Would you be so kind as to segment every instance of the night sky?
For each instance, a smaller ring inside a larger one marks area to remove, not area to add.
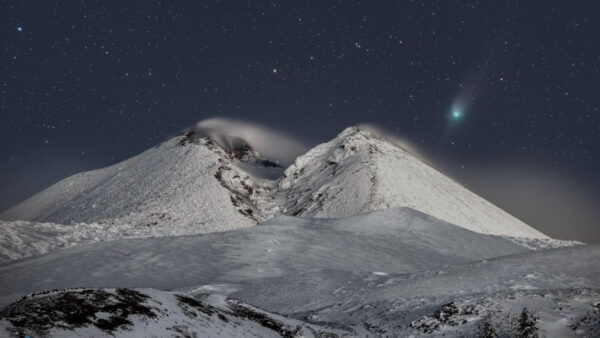
[[[106,166],[139,153],[200,120],[217,116],[241,119],[273,127],[301,139],[308,147],[332,138],[347,126],[365,122],[382,126],[410,140],[441,170],[530,224],[552,236],[600,242],[600,90],[600,3],[596,1],[300,1],[278,2],[248,1],[1,1],[0,173],[0,211],[72,173]]]

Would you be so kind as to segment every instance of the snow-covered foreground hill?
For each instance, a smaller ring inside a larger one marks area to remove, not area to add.
[[[318,146],[301,156],[281,175],[283,170],[275,163],[262,158],[246,141],[232,136],[211,134],[207,136],[190,133],[173,138],[133,158],[103,169],[78,174],[61,181],[0,215],[1,219],[63,224],[78,224],[85,223],[114,225],[125,228],[161,228],[157,233],[177,235],[184,233],[200,233],[229,230],[253,225],[281,214],[328,218],[350,216],[365,212],[393,207],[409,207],[475,232],[516,237],[542,238],[546,236],[503,211],[432,168],[404,148],[367,130],[352,127],[345,130],[330,142]]]
[[[323,328],[344,328],[352,336],[380,335],[441,334],[448,336],[471,336],[486,317],[496,329],[508,336],[513,335],[518,316],[524,306],[541,318],[537,326],[549,336],[560,331],[563,337],[576,334],[575,327],[582,332],[598,332],[598,310],[600,278],[600,246],[586,245],[532,252],[508,239],[475,233],[406,208],[385,210],[343,219],[311,219],[283,216],[258,226],[226,232],[190,236],[121,240],[79,246],[0,265],[0,305],[6,305],[31,292],[76,287],[149,287],[164,290],[176,290],[200,299],[209,294],[222,294],[267,311],[292,316],[294,320]],[[170,326],[168,317],[161,327]]]
[[[331,327],[327,328],[302,322],[285,316],[266,312],[238,301],[215,295],[198,300],[185,294],[146,289],[76,289],[48,292],[32,295],[3,310],[0,314],[0,336],[94,337],[115,336],[124,337],[212,337],[216,336],[229,337],[331,337],[349,333],[350,331]]]
[[[102,337],[106,336],[127,337],[367,337],[410,337],[433,336],[456,337],[495,337],[483,334],[493,332],[502,337],[517,337],[524,331],[521,324],[523,313],[527,316],[528,329],[533,328],[544,337],[597,337],[600,333],[600,291],[586,288],[535,291],[520,290],[481,295],[470,294],[436,306],[427,306],[411,303],[384,311],[381,305],[376,309],[371,302],[358,309],[388,316],[387,320],[377,319],[356,324],[345,324],[323,321],[318,313],[312,313],[300,319],[263,310],[223,295],[207,294],[192,296],[185,293],[132,288],[104,289],[84,289],[56,290],[28,295],[0,311],[0,335],[20,337]],[[353,313],[340,313],[338,317],[352,317]]]
[[[165,289],[175,289],[199,284],[220,283],[244,283],[253,280],[290,275],[309,270],[378,271],[397,274],[415,272],[448,264],[455,264],[504,255],[526,252],[526,248],[501,237],[478,234],[407,208],[384,210],[342,219],[306,219],[287,216],[281,216],[258,226],[230,231],[202,235],[107,241],[55,251],[41,256],[0,265],[0,303],[5,303],[9,296],[20,296],[28,292],[66,287],[143,286]],[[110,285],[115,282],[124,284]]]

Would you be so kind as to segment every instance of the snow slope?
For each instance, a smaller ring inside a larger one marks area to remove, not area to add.
[[[270,181],[251,175],[236,166],[240,161],[207,138],[190,139],[186,136],[173,138],[130,159],[106,168],[77,174],[63,180],[3,213],[1,219],[61,223],[59,224],[98,223],[124,225],[141,228],[167,226],[173,235],[192,228],[195,233],[229,230],[253,225],[257,222],[272,217],[270,200],[261,198],[270,187]],[[262,167],[254,163],[249,163],[246,167]]]
[[[31,292],[76,287],[150,287],[165,290],[175,290],[200,298],[210,294],[224,294],[272,313],[282,313],[309,325],[351,329],[350,336],[383,335],[399,336],[420,335],[473,336],[482,320],[491,316],[494,327],[505,336],[514,336],[516,319],[524,306],[532,309],[540,318],[540,331],[550,337],[557,332],[564,337],[574,336],[578,330],[592,337],[600,330],[596,306],[600,299],[600,245],[585,245],[532,252],[508,239],[472,232],[407,208],[399,208],[379,211],[343,219],[312,219],[282,216],[258,226],[226,232],[189,236],[120,240],[73,247],[0,265],[0,305],[4,306]],[[439,310],[452,301],[458,310],[440,317]],[[166,318],[158,327],[168,327],[173,319]]]
[[[325,275],[322,280],[312,280],[313,285],[338,285],[335,289],[324,287],[318,291],[319,297],[312,296],[310,291],[302,292],[305,280],[297,281],[298,276],[290,276],[282,280],[273,280],[271,284],[258,284],[231,295],[270,310],[288,313],[288,309],[292,310],[295,317],[316,322],[336,322],[351,326],[357,325],[368,326],[378,333],[405,336],[434,335],[450,337],[477,336],[478,326],[485,317],[490,317],[501,336],[514,337],[519,314],[524,307],[534,311],[540,319],[539,326],[543,336],[552,337],[599,336],[600,327],[600,245],[584,245],[574,247],[531,252],[469,263],[442,267],[412,274],[396,275],[381,273],[350,273],[341,276]],[[446,304],[454,302],[459,309],[450,322],[436,319],[436,313]],[[276,298],[271,291],[275,284],[300,291],[284,295],[284,300],[272,301],[263,294],[269,291],[271,299]],[[285,304],[303,304],[294,306]]]
[[[312,325],[284,316],[266,312],[238,301],[221,296],[213,295],[199,300],[184,294],[147,289],[71,289],[30,295],[0,312],[0,335],[4,337],[12,336],[51,337],[101,337],[108,336],[131,337],[210,337],[214,336],[235,337],[276,337],[287,336],[320,337],[344,334],[350,331]]]
[[[279,184],[281,197],[287,214],[309,217],[342,217],[369,211],[395,207],[409,207],[443,220],[479,233],[520,237],[547,238],[544,234],[525,224],[437,171],[419,159],[409,151],[369,131],[350,126],[332,141],[319,145],[300,157],[285,172],[285,177]]]
[[[0,268],[0,305],[26,293],[41,290],[84,286],[89,287],[125,286],[150,287],[161,289],[177,289],[202,284],[236,284],[284,276],[293,276],[311,270],[361,271],[366,272],[379,271],[392,274],[410,273],[445,265],[462,263],[504,255],[526,252],[525,248],[501,237],[478,234],[406,208],[399,208],[379,211],[343,219],[306,219],[282,216],[258,226],[226,232],[189,236],[109,241],[54,251],[41,256],[5,263]]]

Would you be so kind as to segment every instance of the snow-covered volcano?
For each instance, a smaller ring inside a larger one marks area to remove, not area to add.
[[[285,172],[286,177],[278,183],[287,214],[311,217],[342,217],[364,212],[394,207],[409,207],[440,219],[479,233],[523,237],[537,237],[542,238],[546,236],[475,194],[425,163],[409,151],[391,141],[377,135],[373,132],[353,127],[349,127],[331,141],[317,146],[299,158]]]
[[[117,336],[195,335],[202,336],[411,336],[478,337],[486,324],[501,337],[518,336],[525,330],[518,325],[523,312],[542,335],[549,337],[596,336],[600,333],[599,246],[551,240],[422,162],[413,152],[371,131],[353,127],[297,158],[286,170],[259,150],[250,138],[233,133],[205,132],[193,129],[120,164],[67,178],[1,215],[19,221],[0,221],[0,335],[87,336],[109,334]]]
[[[372,132],[351,126],[329,142],[317,146],[300,157],[281,175],[282,169],[277,162],[262,158],[250,142],[234,135],[220,134],[213,131],[191,130],[124,162],[102,169],[78,174],[63,180],[2,214],[2,219],[70,224],[80,222],[88,223],[125,224],[141,227],[170,226],[177,235],[180,228],[194,229],[194,233],[219,231],[250,226],[281,214],[323,218],[352,216],[359,213],[394,207],[409,207],[440,219],[479,233],[520,237],[546,238],[543,234],[520,221],[434,169],[406,149]]]
[[[261,174],[280,174],[282,170],[277,163],[260,158],[247,142],[242,139],[224,136],[211,138],[188,131],[123,162],[101,169],[77,174],[63,180],[3,213],[2,219],[60,223],[64,224],[85,223],[124,224],[139,228],[169,226],[176,235],[181,228],[193,228],[195,233],[219,231],[250,226],[272,217],[278,207],[269,202],[268,190],[273,186],[273,182],[261,178]],[[255,175],[250,175],[247,171],[253,171]]]

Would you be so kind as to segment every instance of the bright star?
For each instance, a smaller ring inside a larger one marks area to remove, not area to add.
[[[23,27],[19,26],[18,25],[17,30],[18,32],[22,32],[23,31]]]

